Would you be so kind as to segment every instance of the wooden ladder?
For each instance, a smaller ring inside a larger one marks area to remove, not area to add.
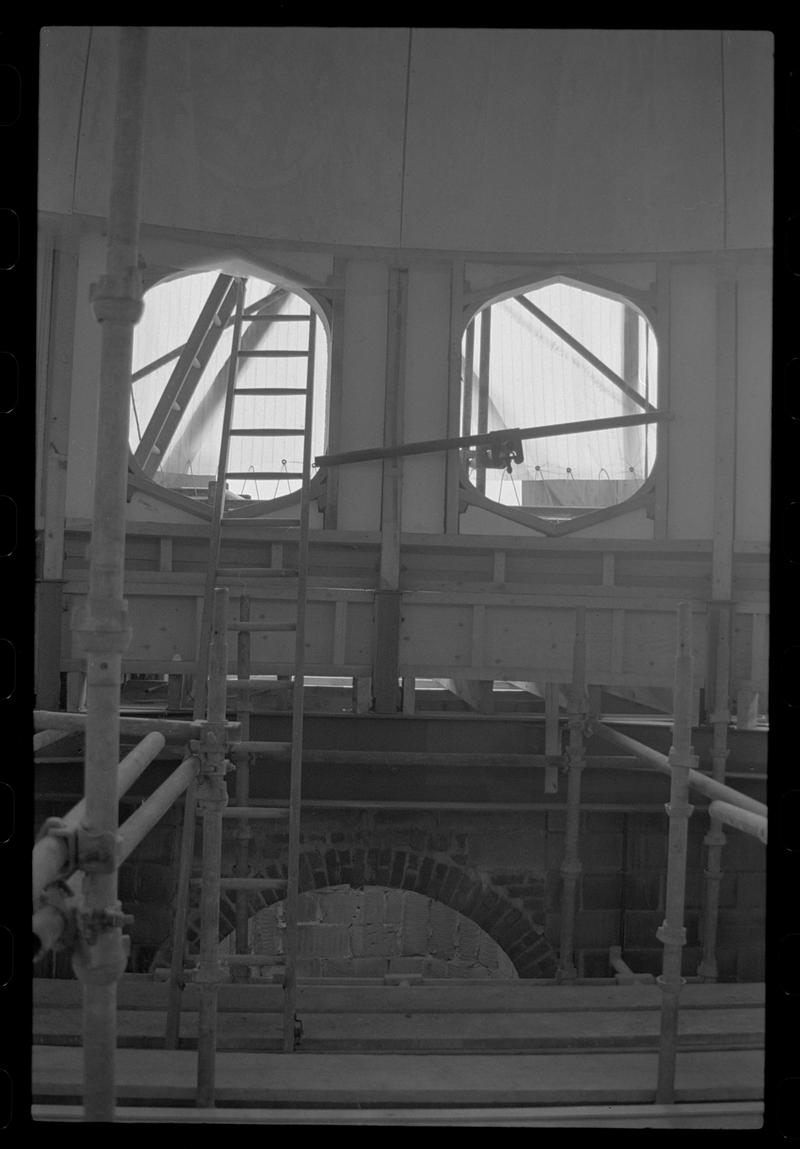
[[[225,809],[222,816],[238,820],[237,875],[219,877],[221,889],[236,891],[236,953],[218,955],[218,962],[234,967],[282,966],[284,977],[284,1051],[293,1051],[300,1028],[296,1013],[297,983],[296,971],[302,777],[305,641],[312,448],[313,387],[315,364],[316,319],[312,310],[308,315],[247,314],[244,307],[245,279],[236,280],[236,305],[232,347],[229,363],[217,480],[214,486],[210,544],[194,688],[194,719],[205,717],[209,692],[209,662],[215,590],[228,585],[241,587],[239,620],[225,622],[228,631],[237,634],[237,715],[241,730],[233,755],[236,761],[235,805]],[[251,568],[220,565],[227,482],[231,479],[287,479],[301,479],[296,567]],[[294,632],[291,738],[289,743],[253,743],[250,739],[251,695],[249,689],[252,634]],[[190,886],[201,880],[192,875],[198,787],[192,785],[186,795],[175,914],[165,1048],[178,1048],[181,990],[184,985]],[[302,469],[298,472],[228,470],[232,437],[290,436],[303,437]],[[248,953],[249,896],[260,889],[285,889],[284,960]],[[245,875],[249,867],[250,820],[269,818],[288,820],[288,863],[286,879]],[[241,427],[233,424],[238,396],[302,396],[304,410],[303,427],[284,428]],[[267,807],[250,804],[250,760],[261,748],[290,752],[290,790],[288,801]],[[305,387],[239,387],[238,378],[242,358],[305,357]],[[308,325],[308,346],[300,351],[261,350],[243,347],[242,330],[247,322],[302,322]],[[250,621],[250,594],[274,578],[289,579],[297,586],[293,621]]]

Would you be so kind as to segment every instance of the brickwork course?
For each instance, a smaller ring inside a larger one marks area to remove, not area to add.
[[[301,957],[322,976],[382,976],[387,972],[424,973],[428,976],[483,976],[554,977],[560,926],[564,813],[385,812],[344,810],[333,813],[303,812],[301,891],[327,891],[310,918],[319,937]],[[667,818],[654,813],[583,812],[579,846],[582,865],[576,921],[576,962],[580,977],[609,977],[608,946],[621,945],[626,962],[637,972],[660,974],[664,950],[654,934],[664,917]],[[760,980],[764,978],[765,858],[761,845],[730,828],[722,860],[717,956],[720,980]],[[181,812],[175,810],[147,837],[120,870],[120,897],[125,911],[133,914],[131,968],[142,971],[164,962],[169,954]],[[695,975],[702,950],[706,816],[690,818],[683,974]],[[254,823],[249,876],[286,877],[286,835],[269,823]],[[251,918],[283,901],[279,890],[248,895]],[[235,827],[225,824],[223,873],[237,873]],[[234,895],[224,894],[221,901],[221,938],[230,936],[235,924]],[[196,938],[197,917],[193,910],[188,928],[190,947]],[[265,952],[275,952],[276,936],[264,937]],[[197,834],[198,873],[201,833]]]

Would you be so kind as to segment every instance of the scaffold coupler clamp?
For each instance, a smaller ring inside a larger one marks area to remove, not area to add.
[[[131,267],[115,275],[102,275],[97,282],[90,285],[89,298],[97,320],[101,323],[107,320],[121,323],[136,324],[143,314],[142,285],[141,273],[138,268]]]
[[[81,903],[81,896],[62,879],[56,879],[43,889],[33,905],[34,934],[39,933],[41,950],[34,955],[36,960],[47,950],[54,952],[73,949],[78,937],[78,927],[77,916]],[[60,929],[49,931],[46,945],[42,940],[41,926],[37,931],[37,919],[46,918],[48,914],[57,916],[61,921]]]
[[[63,880],[79,870],[88,873],[113,873],[118,864],[118,836],[109,831],[101,832],[91,832],[84,825],[71,826],[58,818],[48,818],[37,836],[36,842],[49,835],[63,840],[66,852],[66,857],[57,878]]]
[[[656,937],[660,942],[666,946],[678,946],[682,947],[686,945],[686,930],[684,926],[677,927],[671,926],[665,921],[656,930]]]
[[[122,913],[120,903],[102,910],[82,911],[77,915],[78,934],[72,955],[72,963],[75,974],[84,984],[107,985],[118,981],[125,971],[129,959],[131,939],[129,935],[123,935],[121,930],[124,925],[130,925],[134,920],[132,915]]]

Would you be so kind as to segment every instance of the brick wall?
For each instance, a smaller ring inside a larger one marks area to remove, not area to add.
[[[440,902],[410,890],[366,886],[358,891],[344,885],[301,894],[298,905],[298,974],[311,977],[379,977],[412,974],[428,977],[495,978],[517,977],[513,964],[500,946],[473,921]],[[258,911],[250,921],[250,942],[255,953],[279,957],[284,953],[283,901]],[[229,934],[222,946],[230,951],[233,938]]]
[[[338,960],[349,962],[377,957],[396,962],[404,958],[445,962],[450,967],[484,965],[491,977],[509,966],[469,956],[470,928],[479,929],[498,947],[519,977],[552,977],[559,943],[564,811],[519,813],[345,811],[304,813],[301,890],[378,888],[384,901],[365,900],[361,913],[374,909],[380,930],[362,934],[366,951],[359,953],[356,926],[367,930],[370,914],[348,931],[348,949]],[[575,934],[577,966],[581,977],[609,976],[608,946],[621,945],[626,962],[637,972],[660,973],[663,951],[654,933],[663,920],[666,870],[667,818],[660,813],[584,812],[581,821],[580,853],[582,864]],[[765,851],[759,842],[729,828],[723,858],[717,954],[719,978],[751,982],[764,978]],[[133,914],[131,969],[145,970],[169,951],[181,809],[173,809],[140,845],[119,872],[120,899],[126,912]],[[409,953],[370,953],[378,934],[390,935],[398,905],[410,924],[417,910],[409,909],[414,899],[393,900],[391,892],[419,894],[429,907],[423,928],[430,939],[449,935],[449,911],[461,918],[452,952]],[[689,821],[684,975],[695,975],[702,949],[706,816],[698,812]],[[287,835],[271,823],[253,823],[251,874],[284,877]],[[225,822],[224,872],[235,873],[236,825]],[[251,916],[281,901],[279,893],[249,896]],[[222,934],[234,929],[234,900],[225,895],[221,909]],[[37,828],[47,816],[64,813],[64,803],[36,805]],[[334,955],[308,955],[308,960],[334,960]],[[53,957],[49,965],[60,970],[65,962]]]

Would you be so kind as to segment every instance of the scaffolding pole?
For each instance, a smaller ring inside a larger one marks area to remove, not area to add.
[[[216,588],[213,597],[210,655],[208,664],[207,717],[200,739],[193,747],[199,751],[202,772],[198,790],[198,802],[202,812],[202,874],[200,942],[200,966],[195,978],[200,984],[200,999],[198,1017],[198,1040],[197,1107],[214,1108],[218,988],[223,975],[219,960],[219,934],[223,812],[227,802],[225,775],[227,766],[226,755],[227,590]]]
[[[727,758],[729,753],[727,745],[728,728],[731,718],[729,708],[730,659],[730,604],[718,604],[716,608],[717,632],[716,636],[713,710],[711,716],[712,732],[712,779],[724,785]],[[722,851],[727,839],[722,828],[722,820],[712,814],[716,801],[709,805],[709,829],[704,839],[707,850],[705,893],[702,940],[702,956],[696,972],[707,981],[716,981],[718,976],[716,953],[722,872]]]
[[[572,683],[569,690],[568,711],[569,744],[567,753],[568,771],[564,860],[561,866],[562,886],[560,939],[558,977],[559,981],[574,981],[578,974],[574,959],[574,939],[578,889],[582,868],[579,853],[579,844],[581,805],[581,780],[585,762],[584,733],[587,715],[586,670],[586,608],[580,605],[576,609]]]
[[[675,664],[675,719],[673,729],[673,742],[669,757],[671,772],[670,799],[667,809],[669,824],[665,918],[656,935],[664,947],[662,973],[657,980],[662,992],[662,1002],[656,1102],[662,1104],[673,1103],[678,1036],[679,998],[682,985],[682,955],[686,940],[684,917],[688,836],[688,821],[693,809],[688,800],[690,768],[696,767],[698,759],[692,754],[691,736],[692,728],[693,671],[691,605],[683,602],[678,608],[677,649]]]
[[[119,710],[122,658],[131,638],[123,595],[126,497],[129,449],[128,436],[133,329],[143,311],[138,263],[139,206],[142,164],[143,119],[148,31],[141,27],[124,27],[119,30],[118,51],[119,66],[109,208],[106,273],[93,288],[92,303],[101,328],[100,388],[92,534],[87,602],[72,624],[75,636],[87,661],[87,707],[85,761],[86,828],[104,859],[84,880],[86,946],[72,961],[84,988],[84,1121],[107,1122],[114,1120],[117,983],[127,965],[127,939],[122,938],[114,844],[117,828],[117,765],[119,753]]]

